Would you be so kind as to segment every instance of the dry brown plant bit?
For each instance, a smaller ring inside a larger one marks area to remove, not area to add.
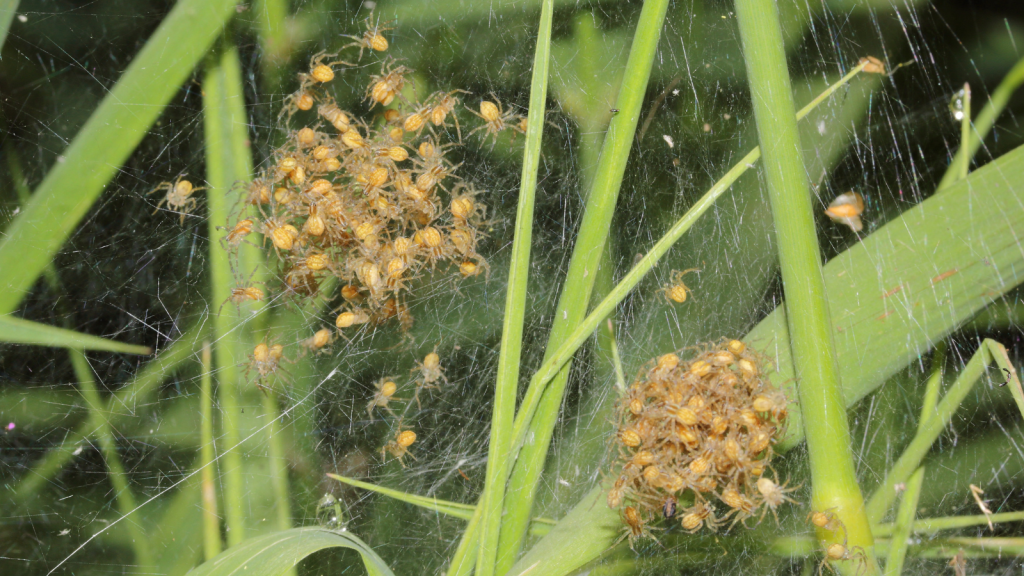
[[[784,427],[787,416],[787,399],[766,377],[766,361],[739,340],[724,340],[699,347],[690,360],[682,360],[683,351],[663,355],[653,360],[629,388],[616,407],[618,429],[613,441],[619,456],[617,476],[608,495],[608,505],[616,509],[625,501],[643,519],[660,516],[678,518],[684,530],[695,533],[705,527],[713,531],[731,516],[732,524],[743,523],[762,507],[775,513],[780,504],[794,501],[787,495],[794,490],[762,476],[771,463],[775,439]],[[676,501],[693,501],[693,505],[675,514]],[[631,531],[637,528],[626,519]]]

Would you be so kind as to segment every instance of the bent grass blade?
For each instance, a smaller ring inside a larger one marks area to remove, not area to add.
[[[148,355],[152,353],[152,349],[148,347],[123,343],[66,329],[27,320],[8,315],[0,317],[0,342],[55,347],[61,347],[79,350],[86,350],[125,353],[129,354]]]
[[[242,574],[249,576],[277,576],[296,566],[301,560],[318,551],[331,548],[345,548],[355,550],[360,554],[367,572],[372,576],[394,576],[393,572],[369,546],[351,533],[309,527],[291,529],[264,535],[243,541],[189,572],[189,576],[228,576]]]

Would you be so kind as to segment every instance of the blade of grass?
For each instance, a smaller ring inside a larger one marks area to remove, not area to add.
[[[585,316],[601,263],[621,185],[634,138],[668,5],[668,0],[649,0],[643,4],[615,106],[620,112],[612,117],[595,171],[564,284],[559,299],[544,358],[549,358]],[[496,572],[502,575],[509,570],[522,547],[533,508],[537,487],[560,411],[572,363],[567,361],[549,383],[540,399],[527,432],[533,440],[518,452],[509,478]]]
[[[152,354],[152,349],[148,347],[123,343],[66,329],[35,322],[12,316],[0,316],[0,342],[56,347],[72,348],[78,350],[90,350],[145,355]]]
[[[528,428],[547,385],[563,366],[591,335],[601,322],[605,320],[651,270],[669,250],[718,199],[760,158],[760,147],[755,147],[738,162],[697,201],[633,267],[599,304],[593,307],[591,311],[565,339],[564,343],[546,360],[532,377],[530,385],[517,413],[515,423],[513,453],[517,453],[528,436]],[[863,70],[862,62],[797,113],[797,120],[805,117],[810,111]]]
[[[470,520],[473,516],[476,506],[443,500],[432,497],[426,497],[395,490],[343,476],[327,473],[326,476],[343,483],[387,496],[394,499],[450,516],[466,520]],[[549,527],[555,525],[557,521],[547,518],[532,518],[530,532],[535,535],[544,535],[549,531]]]
[[[916,514],[925,468],[920,466],[911,476],[906,485],[898,510],[897,517],[885,564],[885,575],[890,576],[898,576],[902,573],[907,551],[914,518]]]
[[[82,351],[71,349],[69,353],[80,391],[90,414],[90,421],[95,427],[94,434],[99,444],[115,495],[118,510],[122,516],[128,516],[136,507],[136,501],[129,485],[129,481],[117,450],[117,445],[112,428],[104,410],[107,406],[102,400],[96,387],[91,368]],[[149,547],[149,540],[141,525],[142,515],[124,523],[131,536],[131,543],[135,556],[135,563],[144,570],[153,569],[156,565]]]
[[[129,417],[139,417],[138,408],[150,404],[151,398],[166,378],[174,373],[179,366],[194,353],[197,341],[205,331],[201,323],[194,326],[142,368],[133,380],[109,399],[106,405],[106,417],[110,426],[117,427]],[[51,480],[73,457],[97,426],[96,422],[89,419],[63,438],[60,445],[50,451],[26,473],[18,485],[14,488],[12,500],[24,508],[32,502],[40,488]]]
[[[917,519],[912,523],[912,533],[917,534],[933,534],[941,531],[976,526],[987,526],[990,520],[993,524],[1024,521],[1024,511],[996,513],[989,516],[982,515],[959,516]],[[881,524],[873,527],[873,533],[879,537],[888,537],[892,535],[895,529],[895,524]]]
[[[974,130],[969,133],[966,146],[962,145],[952,160],[936,191],[942,190],[960,178],[960,167],[969,162],[975,155],[982,144],[982,141],[992,128],[997,118],[1005,108],[1014,92],[1024,83],[1024,57],[1017,62],[991,94],[989,101],[974,120],[973,126]]]
[[[921,465],[911,476],[907,483],[898,509],[896,522],[892,534],[892,541],[887,554],[885,573],[890,576],[899,576],[902,572],[912,529],[917,510],[925,468]],[[927,381],[924,398],[918,425],[919,432],[925,420],[929,418],[934,411],[937,404],[943,377],[943,368],[945,363],[946,343],[943,341],[938,343],[932,355],[931,367],[932,372]],[[871,533],[875,534],[873,525]]]
[[[10,27],[12,21],[16,14],[19,3],[19,0],[0,0],[0,48],[2,48],[6,40]]]
[[[234,280],[228,254],[220,243],[228,231],[223,228],[228,222],[233,201],[231,190],[236,181],[249,179],[251,172],[251,160],[247,146],[247,123],[237,50],[225,39],[208,61],[203,80],[204,123],[208,187],[207,194],[209,236],[211,240],[210,269],[212,299],[215,304],[229,301]],[[229,305],[221,307],[219,313],[213,317],[215,362],[218,385],[218,395],[222,408],[222,421],[224,444],[224,504],[229,547],[245,539],[245,513],[242,450],[230,450],[240,442],[239,402],[240,364],[246,359],[241,331],[246,327],[242,313]]]
[[[269,421],[267,428],[267,456],[270,461],[270,480],[273,488],[277,525],[279,530],[286,530],[292,527],[290,504],[288,471],[286,465],[287,460],[285,454],[284,442],[279,421],[279,394],[272,388],[267,394],[263,395],[263,413]]]
[[[212,378],[212,353],[209,341],[203,343],[202,354],[201,397],[201,443],[200,458],[203,525],[204,559],[209,560],[221,552],[222,546],[219,517],[217,513],[216,484],[214,476],[215,442],[213,432],[214,424]]]
[[[15,310],[39,276],[88,211],[104,188],[145,135],[149,128],[222,30],[229,17],[235,13],[236,0],[182,0],[177,3],[86,123],[34,193],[29,203],[14,219],[0,245],[0,269],[5,271],[0,278],[0,316]]]
[[[1012,396],[1021,415],[1024,419],[1024,391],[1022,388],[1021,382],[1015,367],[1010,360],[1005,347],[1000,343],[994,340],[986,339],[983,344],[987,350],[990,357],[996,364],[1003,373],[1005,380],[1000,386],[1008,385]]]
[[[357,551],[361,556],[369,576],[395,576],[379,556],[365,543],[350,533],[315,527],[306,527],[272,533],[250,539],[223,552],[215,558],[188,572],[192,576],[231,575],[244,573],[248,576],[277,576],[296,566],[301,560],[318,551],[331,548],[347,548]]]
[[[504,315],[488,455],[485,486],[478,506],[481,513],[479,544],[475,572],[477,576],[491,576],[495,574],[506,484],[510,462],[507,456],[510,447],[518,383],[529,270],[534,206],[548,86],[553,0],[545,0],[542,5],[532,75],[525,147]],[[475,537],[467,530],[463,538]],[[462,569],[453,563],[457,574]]]
[[[932,412],[927,418],[922,415],[922,421],[915,436],[869,499],[866,508],[868,516],[873,523],[879,523],[885,515],[896,498],[895,485],[906,482],[930,450],[932,445],[948,424],[963,400],[974,385],[985,373],[988,367],[1002,347],[998,342],[986,339],[961,372]]]
[[[868,574],[879,573],[874,557],[873,541],[854,467],[849,431],[822,271],[822,257],[815,226],[810,187],[803,163],[778,8],[772,0],[736,0],[735,5],[748,81],[752,96],[755,119],[764,159],[765,172],[778,247],[795,370],[800,411],[813,416],[804,419],[812,482],[812,510],[830,510],[846,526],[843,532],[819,530],[819,539],[827,545],[837,543],[849,547],[860,546],[866,551]],[[852,574],[857,568],[852,561],[834,562],[841,572]]]

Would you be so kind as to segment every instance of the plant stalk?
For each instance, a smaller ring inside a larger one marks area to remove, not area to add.
[[[859,545],[866,553],[869,574],[878,574],[878,568],[874,558],[874,544],[854,468],[846,406],[840,382],[822,271],[821,253],[816,234],[810,188],[803,164],[778,9],[773,0],[736,0],[735,4],[743,53],[749,82],[776,232],[799,399],[806,434],[812,479],[812,506],[814,510],[830,510],[845,527],[842,531],[818,532],[822,542],[844,544],[848,550]],[[842,572],[853,573],[857,568],[854,561],[836,562]]]
[[[584,318],[601,264],[619,192],[637,127],[669,0],[646,0],[642,9],[615,106],[620,112],[612,116],[593,178],[566,278],[558,303],[546,350],[545,361],[552,355]],[[531,516],[537,488],[561,406],[572,363],[567,361],[552,379],[541,398],[528,430],[534,440],[517,453],[509,483],[496,572],[503,574],[510,569],[522,547]]]
[[[476,576],[491,576],[495,574],[507,476],[511,462],[507,456],[511,447],[512,429],[518,385],[531,246],[533,217],[548,86],[553,0],[545,0],[542,5],[532,75],[528,121],[514,236],[507,289],[489,446],[485,486],[477,510],[481,512],[479,548],[476,560]],[[471,539],[476,536],[467,530],[462,537]],[[456,572],[461,568],[452,564]]]
[[[202,361],[201,390],[201,442],[200,459],[203,526],[204,559],[209,560],[221,552],[222,546],[219,517],[217,513],[217,505],[215,475],[215,441],[213,432],[214,424],[212,378],[212,354],[210,344],[207,340],[203,345],[201,357]]]

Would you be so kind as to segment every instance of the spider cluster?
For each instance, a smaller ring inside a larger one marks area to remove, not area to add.
[[[489,271],[487,260],[477,252],[487,222],[480,192],[458,175],[460,166],[447,157],[462,141],[445,141],[448,123],[454,121],[461,90],[434,93],[421,102],[410,102],[405,90],[412,71],[386,56],[366,87],[365,98],[375,115],[365,120],[341,108],[325,89],[349,64],[322,52],[311,59],[308,72],[299,75],[300,89],[286,100],[282,123],[288,135],[285,143],[274,151],[272,163],[242,191],[243,213],[226,237],[225,247],[234,251],[250,232],[260,232],[269,255],[276,255],[286,294],[301,298],[315,298],[328,277],[340,279],[342,304],[334,323],[339,330],[364,324],[381,324],[395,317],[405,331],[413,322],[405,301],[414,280],[428,274],[451,272],[465,278]],[[380,27],[367,27],[367,33],[345,48],[384,52],[388,46]],[[306,126],[292,127],[292,117],[305,111],[315,115]],[[504,116],[484,118],[489,136]],[[310,342],[314,350],[332,341],[322,336]]]
[[[733,524],[747,520],[763,507],[762,515],[791,499],[786,494],[793,490],[762,476],[772,460],[774,439],[786,423],[788,401],[766,378],[764,361],[739,340],[724,340],[717,344],[704,346],[693,360],[684,361],[674,352],[658,357],[651,368],[633,383],[617,406],[618,428],[614,443],[618,448],[621,470],[607,498],[609,507],[616,509],[625,501],[630,502],[622,516],[631,541],[647,533],[643,526],[654,516],[680,517],[683,529],[693,533],[705,526],[713,530],[732,516]],[[693,500],[693,506],[676,510],[676,502]]]

